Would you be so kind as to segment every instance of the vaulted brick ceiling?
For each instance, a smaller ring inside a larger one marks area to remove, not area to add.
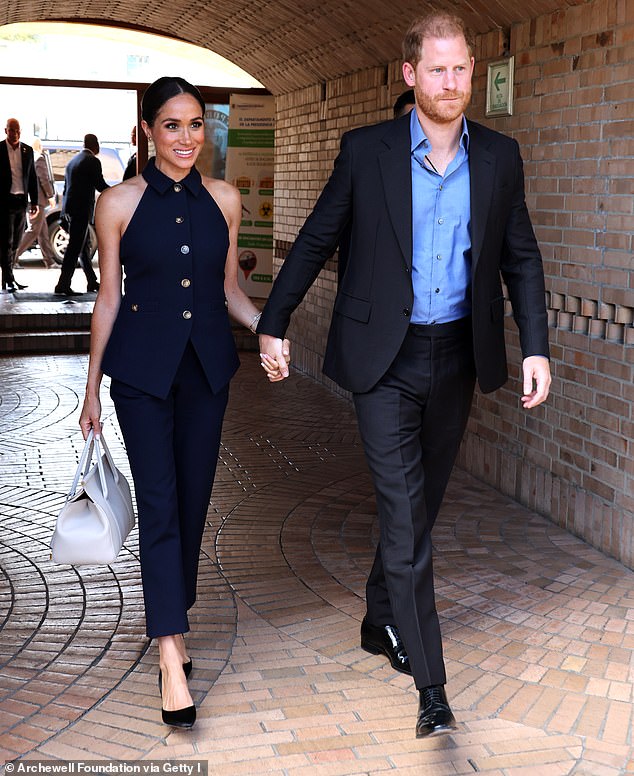
[[[441,0],[436,3],[394,0],[262,0],[253,3],[240,0],[64,0],[4,0],[0,5],[0,24],[40,20],[87,21],[131,27],[175,37],[212,50],[237,64],[259,80],[274,93],[282,93],[378,64],[389,62],[399,57],[402,36],[410,20],[432,7],[442,7],[460,12],[475,31],[480,33],[556,11],[567,6],[584,4],[587,0]],[[82,78],[79,66],[77,76]]]

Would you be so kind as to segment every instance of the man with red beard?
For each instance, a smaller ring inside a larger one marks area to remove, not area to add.
[[[525,203],[523,169],[517,142],[465,118],[474,64],[472,39],[460,17],[438,12],[413,22],[404,39],[404,80],[415,91],[416,107],[402,118],[345,133],[331,177],[280,270],[258,326],[263,365],[273,382],[289,375],[283,340],[291,315],[337,245],[344,228],[349,230],[349,254],[338,288],[324,362],[324,372],[353,395],[360,432],[375,489],[381,539],[366,587],[367,613],[361,625],[361,646],[370,653],[386,655],[394,669],[412,675],[420,694],[416,730],[418,738],[454,730],[455,719],[448,702],[440,629],[434,594],[431,533],[468,419],[475,379],[484,393],[498,389],[508,378],[504,339],[504,278],[519,331],[523,358],[523,389],[520,402],[529,410],[547,399],[550,377],[544,278],[541,258]]]

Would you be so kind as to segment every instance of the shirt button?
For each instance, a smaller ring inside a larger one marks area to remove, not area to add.
[[[175,218],[175,222],[178,224],[182,224],[184,221],[184,217],[180,216],[179,216]]]
[[[191,285],[191,281],[189,279],[185,278],[181,280],[181,286],[185,288],[187,288]]]
[[[138,312],[139,307],[138,304],[132,304],[131,307],[131,311],[134,312]]]
[[[440,254],[438,254],[436,258],[440,261],[441,259],[442,261],[442,255]]]
[[[408,316],[410,315],[410,311],[409,308],[405,307],[403,310],[403,314],[406,316]]]
[[[192,315],[192,314],[189,310],[185,310],[182,314],[182,317],[187,320],[191,319]]]
[[[444,223],[444,219],[443,218],[439,218],[438,220],[438,224],[442,225]]]
[[[190,249],[188,245],[182,245],[180,249],[181,253],[187,255],[190,251]]]
[[[440,293],[440,289],[438,288],[436,288],[435,291],[436,294]]]
[[[179,192],[182,190],[182,185],[178,183],[177,183],[173,185],[173,190],[178,193]]]

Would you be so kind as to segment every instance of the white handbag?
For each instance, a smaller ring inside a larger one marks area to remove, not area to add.
[[[51,541],[52,560],[57,563],[80,565],[108,564],[114,562],[128,535],[134,526],[135,520],[129,484],[125,478],[115,466],[103,436],[97,438],[91,430],[85,444],[73,482],[64,505],[58,514],[55,528]],[[97,462],[91,466],[94,451]],[[81,487],[77,487],[83,474]]]

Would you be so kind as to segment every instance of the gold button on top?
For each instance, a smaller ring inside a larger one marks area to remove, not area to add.
[[[175,218],[176,223],[178,224],[182,224],[184,221],[184,217],[180,216],[179,216]]]
[[[192,314],[189,310],[185,310],[182,314],[183,318],[187,320],[191,319],[192,315]]]
[[[178,183],[177,183],[173,185],[173,190],[178,193],[179,192],[182,190],[182,185]]]
[[[191,285],[191,281],[189,279],[185,278],[181,280],[181,283],[182,287],[187,288]]]
[[[182,245],[180,249],[181,253],[186,255],[187,254],[190,252],[190,249],[188,245]]]
[[[138,304],[132,304],[131,307],[131,311],[134,312],[138,312],[139,307]]]

